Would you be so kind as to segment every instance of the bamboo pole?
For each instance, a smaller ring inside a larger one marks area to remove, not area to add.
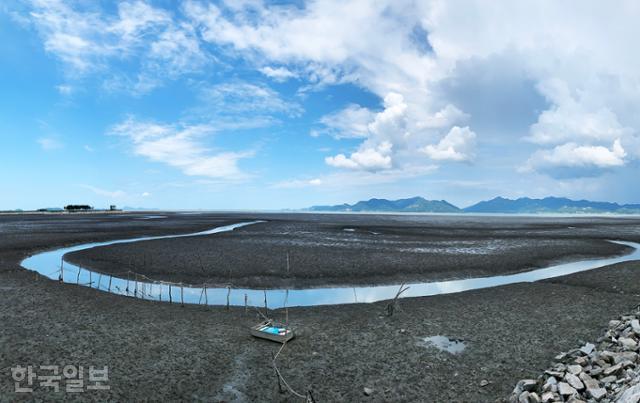
[[[267,289],[263,290],[264,294],[264,300],[265,316],[268,316],[268,312],[267,295],[266,290]]]

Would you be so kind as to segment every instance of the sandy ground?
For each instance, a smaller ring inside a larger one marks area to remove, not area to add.
[[[280,368],[291,385],[298,390],[311,389],[318,401],[492,401],[508,395],[517,380],[537,375],[557,353],[599,336],[611,318],[640,303],[640,263],[632,262],[538,283],[515,285],[442,296],[401,300],[399,313],[390,318],[384,316],[385,303],[289,309],[289,319],[301,332],[281,355]],[[244,310],[173,305],[136,300],[51,281],[19,268],[19,261],[33,251],[74,243],[152,234],[189,232],[248,217],[222,215],[177,217],[160,220],[137,220],[133,217],[104,218],[98,217],[0,217],[0,400],[16,400],[9,368],[15,365],[65,364],[110,366],[110,392],[87,392],[74,396],[79,400],[114,400],[297,401],[289,394],[280,394],[270,361],[278,345],[249,337],[246,327],[256,322],[255,314]],[[580,238],[638,238],[639,221],[578,219],[556,225],[582,227]],[[464,338],[468,347],[458,356],[420,345],[420,339],[433,334]],[[529,231],[547,231],[552,223],[531,219],[503,223],[504,231],[523,231],[522,226],[535,227]],[[70,400],[70,395],[38,387],[33,395],[21,396],[25,399]],[[362,391],[365,386],[375,389],[373,395],[366,397]],[[483,378],[492,383],[481,388]],[[283,312],[271,312],[281,318]]]

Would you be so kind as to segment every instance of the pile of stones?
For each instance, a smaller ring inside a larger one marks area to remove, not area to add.
[[[536,379],[526,379],[518,382],[508,401],[512,403],[585,402],[602,402],[636,403],[640,401],[640,310],[636,309],[633,314],[625,315],[609,322],[609,327],[604,336],[600,337],[595,344],[587,343],[580,348],[556,356],[553,365]]]

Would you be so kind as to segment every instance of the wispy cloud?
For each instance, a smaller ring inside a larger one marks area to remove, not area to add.
[[[58,140],[52,137],[42,137],[37,139],[37,142],[43,150],[48,151],[50,151],[60,149],[64,147],[64,144]]]
[[[297,74],[282,66],[278,67],[265,66],[259,69],[261,73],[277,82],[283,82],[289,79],[293,78],[297,78],[298,76]]]
[[[227,181],[240,181],[248,179],[250,175],[239,168],[238,164],[240,160],[252,157],[255,151],[249,150],[237,152],[223,151],[216,151],[203,144],[203,139],[216,132],[216,128],[208,124],[194,125],[179,124],[175,125],[163,124],[147,121],[139,121],[131,117],[110,129],[110,134],[125,137],[129,140],[134,154],[144,157],[152,161],[163,163],[181,170],[185,175],[206,177],[220,179]]]
[[[202,88],[200,92],[200,98],[204,105],[213,109],[218,110],[227,115],[251,112],[253,114],[283,114],[292,117],[296,117],[303,113],[303,109],[299,103],[285,100],[280,94],[268,86],[260,84],[240,81],[225,83]]]
[[[43,38],[45,50],[63,61],[68,78],[76,78],[92,72],[113,71],[114,62],[136,60],[140,67],[139,71],[132,73],[126,69],[112,75],[127,78],[117,86],[113,80],[103,87],[112,90],[126,90],[138,94],[150,91],[167,79],[201,70],[212,59],[202,49],[193,28],[187,23],[177,21],[171,13],[140,0],[118,3],[116,14],[109,14],[96,5],[90,6],[80,3],[69,3],[58,0],[31,0],[29,18]]]

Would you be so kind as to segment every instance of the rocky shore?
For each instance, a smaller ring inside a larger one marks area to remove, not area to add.
[[[525,379],[518,382],[508,401],[512,403],[583,402],[600,402],[637,403],[640,399],[640,309],[636,308],[634,312],[610,321],[607,332],[594,343],[586,343],[579,348],[557,355],[552,366],[536,379]]]

